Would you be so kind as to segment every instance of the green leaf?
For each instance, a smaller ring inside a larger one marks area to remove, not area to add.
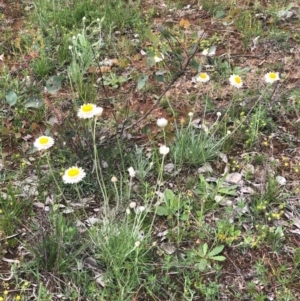
[[[61,78],[58,76],[53,76],[49,78],[46,83],[46,87],[49,93],[54,93],[58,91],[61,87]]]
[[[199,71],[197,72],[201,72],[202,68],[201,64],[196,61],[197,60],[192,59],[190,62],[190,67],[193,69]]]
[[[222,187],[218,189],[218,193],[220,193],[232,196],[236,196],[238,194],[233,190],[237,188],[237,184],[236,187],[231,186],[229,187]]]
[[[226,259],[226,257],[222,256],[212,256],[214,257],[210,257],[209,259],[217,261],[225,261]]]
[[[5,98],[7,102],[10,106],[14,106],[17,102],[17,94],[12,90],[8,90],[5,96]]]
[[[205,245],[204,243],[202,247],[203,253],[204,257],[207,253],[208,249],[208,245],[206,242]]]
[[[206,269],[208,262],[206,259],[201,259],[197,265],[196,266],[200,271],[204,271]]]
[[[44,103],[43,99],[38,96],[33,96],[29,98],[24,104],[25,107],[28,108],[37,108],[35,109],[41,108],[44,104]]]
[[[225,16],[225,12],[222,10],[220,10],[216,12],[215,16],[217,19],[222,18]]]
[[[138,90],[141,90],[145,85],[149,77],[147,74],[142,74],[138,79],[138,87],[137,85]]]
[[[218,246],[213,249],[208,253],[208,257],[211,258],[211,257],[216,255],[222,252],[224,248],[224,245],[220,245]]]
[[[174,199],[175,197],[174,193],[169,189],[166,189],[164,193],[164,200],[167,201]]]
[[[149,30],[146,32],[146,36],[152,43],[153,48],[157,48],[158,44],[159,46],[159,41],[158,37],[153,34],[151,30]]]
[[[198,45],[197,47],[197,44],[193,44],[189,50],[188,48],[188,54],[190,55],[194,54],[197,49]]]
[[[167,216],[169,213],[166,207],[160,206],[158,206],[156,210],[156,214],[160,216]]]
[[[164,82],[164,76],[163,75],[159,75],[155,74],[154,77],[158,82]]]
[[[189,220],[189,214],[184,213],[180,216],[180,220],[182,221],[186,221]]]

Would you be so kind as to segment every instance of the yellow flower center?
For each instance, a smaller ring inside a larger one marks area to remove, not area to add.
[[[206,79],[207,77],[208,76],[204,73],[200,73],[199,77],[202,79]]]
[[[241,78],[239,77],[235,77],[235,82],[238,84],[242,83],[241,82]]]
[[[91,112],[93,110],[93,106],[90,104],[86,104],[82,106],[82,111],[86,113]]]
[[[49,138],[47,137],[41,137],[39,140],[40,144],[42,144],[43,145],[48,143],[49,142]]]
[[[78,168],[71,168],[67,173],[69,177],[75,177],[79,175],[79,171],[80,172]]]
[[[275,78],[276,80],[276,73],[271,73],[270,72],[269,77],[274,80]]]

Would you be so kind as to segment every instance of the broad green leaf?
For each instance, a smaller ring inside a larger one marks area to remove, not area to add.
[[[194,54],[197,49],[197,45],[195,44],[194,43],[188,51],[189,56],[190,55]]]
[[[17,94],[12,90],[8,90],[5,96],[5,98],[7,102],[10,106],[14,106],[17,102]]]
[[[9,135],[14,133],[14,131],[6,127],[0,127],[0,133],[3,135]]]
[[[169,213],[166,207],[160,206],[158,206],[156,210],[156,214],[160,216],[167,216]]]
[[[138,87],[137,85],[138,90],[141,90],[145,85],[149,77],[148,75],[144,74],[142,74],[138,79]]]
[[[237,195],[236,191],[233,190],[237,188],[235,187],[223,187],[218,189],[218,193],[220,193],[228,195],[235,196]]]
[[[225,261],[226,259],[226,257],[222,256],[212,256],[214,257],[210,257],[209,259],[217,261]]]
[[[26,108],[37,108],[37,109],[42,107],[44,103],[42,98],[41,98],[38,96],[33,96],[29,98],[24,104]]]
[[[206,269],[208,262],[206,259],[201,259],[197,265],[196,266],[200,271],[204,271]]]
[[[217,19],[222,18],[225,16],[225,12],[222,10],[220,10],[216,12],[215,16]]]
[[[46,83],[46,87],[49,93],[54,93],[58,91],[61,87],[61,78],[58,76],[53,76],[49,78]]]
[[[199,71],[197,72],[201,72],[202,68],[201,64],[196,61],[197,60],[192,59],[190,62],[190,67],[193,69]]]
[[[220,245],[218,246],[213,249],[208,253],[208,257],[211,258],[211,257],[216,255],[222,252],[224,248],[224,245]]]
[[[164,200],[167,201],[172,199],[176,197],[175,196],[173,192],[169,189],[166,189],[164,193]]]
[[[204,256],[207,254],[208,248],[208,244],[206,243],[204,243],[202,247],[203,252]]]
[[[252,69],[248,67],[242,68],[238,66],[237,66],[233,68],[233,73],[239,75],[243,75],[250,71]]]
[[[157,47],[159,44],[159,40],[157,36],[153,34],[151,30],[148,30],[146,33],[146,37],[152,42],[153,48],[157,48]]]
[[[155,74],[154,77],[158,82],[164,82],[164,76],[163,75],[159,75]]]
[[[147,135],[152,133],[151,129],[149,128],[151,127],[145,126],[141,129],[141,131],[142,133]]]
[[[150,50],[148,51],[147,52],[147,57],[150,58],[154,58],[155,54],[155,52]]]
[[[189,214],[184,213],[180,216],[180,220],[183,221],[187,221],[189,218]]]
[[[296,248],[295,250],[294,257],[294,261],[297,266],[300,264],[300,248]]]

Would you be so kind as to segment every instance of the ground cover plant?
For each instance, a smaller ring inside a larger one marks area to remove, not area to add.
[[[19,2],[0,0],[0,112],[1,116],[0,133],[0,300],[285,300],[300,300],[299,270],[300,256],[299,230],[300,160],[300,92],[299,79],[300,49],[299,3],[286,1],[178,1],[99,1],[45,1]]]

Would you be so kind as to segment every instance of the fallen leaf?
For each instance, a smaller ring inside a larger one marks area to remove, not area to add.
[[[43,209],[44,209],[45,205],[44,203],[38,202],[34,202],[33,205],[38,208]]]
[[[168,173],[172,173],[172,172],[174,169],[175,165],[173,163],[169,163],[164,166],[164,171]]]
[[[183,28],[188,29],[189,28],[191,24],[190,23],[187,19],[182,18],[179,23],[180,27],[185,27]]]
[[[284,185],[286,184],[286,179],[285,178],[281,176],[277,176],[276,179],[279,184],[283,186]]]
[[[169,255],[173,254],[176,250],[176,248],[170,243],[162,243],[160,246],[160,247],[165,253]]]
[[[205,163],[202,167],[198,168],[198,173],[205,173],[207,172],[212,173],[213,171],[212,167],[211,167],[210,163]]]
[[[297,216],[296,218],[293,213],[288,211],[285,211],[284,214],[288,219],[292,221],[293,225],[294,225],[298,228],[300,229],[300,220]]]
[[[240,193],[250,194],[254,194],[255,192],[253,188],[249,187],[242,187],[240,191],[242,192]]]
[[[242,179],[242,175],[240,173],[236,172],[230,174],[226,177],[225,181],[228,182],[236,184]]]
[[[95,67],[91,67],[88,69],[88,73],[97,74],[106,73],[110,71],[111,70],[111,66],[101,66],[100,69]]]

